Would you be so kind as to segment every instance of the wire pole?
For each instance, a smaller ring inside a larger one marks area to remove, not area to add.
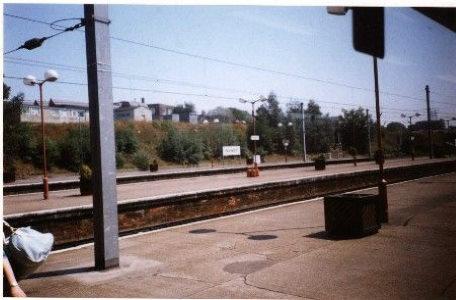
[[[302,128],[302,132],[303,150],[303,161],[306,162],[306,155],[307,157],[306,151],[306,147],[305,130],[305,117],[304,104],[302,101],[300,105],[301,106],[301,110]]]
[[[429,153],[429,157],[431,160],[434,156],[433,149],[432,130],[431,123],[430,104],[430,92],[429,87],[427,84],[425,88],[426,94],[427,114],[428,123],[427,125],[428,129],[428,133]]]
[[[48,200],[49,196],[49,189],[48,182],[47,169],[46,148],[45,134],[44,115],[44,110],[43,105],[44,107],[43,101],[44,103],[43,96],[43,87],[44,81],[39,83],[38,82],[40,97],[40,101],[41,121],[42,141],[43,163],[43,198]]]
[[[370,130],[369,113],[369,109],[366,109],[366,113],[367,121],[366,120],[367,125],[368,139],[368,150],[369,158],[370,160],[372,156],[371,147],[371,135]]]
[[[375,92],[376,108],[376,124],[378,153],[379,159],[378,158],[379,169],[379,173],[378,188],[380,200],[381,212],[381,217],[380,215],[381,222],[388,222],[388,212],[387,189],[387,183],[384,177],[384,155],[382,139],[381,128],[380,100],[379,97],[378,71],[377,63],[377,59],[374,55],[373,59],[374,71]]]
[[[113,118],[111,62],[110,53],[108,6],[102,5],[84,4],[84,13],[86,24],[85,36],[86,42],[87,71],[90,119],[90,133],[93,173],[92,183],[93,189],[93,211],[95,263],[95,269],[102,270],[119,266],[118,223],[116,180],[114,123]]]

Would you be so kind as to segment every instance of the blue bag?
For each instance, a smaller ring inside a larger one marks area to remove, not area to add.
[[[4,221],[4,225],[12,232],[9,236],[5,238],[4,245],[4,251],[11,265],[17,280],[23,279],[35,271],[47,258],[52,248],[55,239],[51,233],[41,233],[29,227],[14,228]]]

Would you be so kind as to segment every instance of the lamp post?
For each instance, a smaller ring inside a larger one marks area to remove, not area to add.
[[[58,78],[58,73],[53,70],[47,70],[44,75],[44,79],[39,81],[35,77],[31,75],[26,76],[23,80],[23,84],[30,86],[38,85],[39,88],[40,98],[41,126],[42,136],[43,165],[43,195],[44,199],[48,199],[49,190],[48,183],[47,170],[46,153],[45,132],[44,119],[43,96],[43,86],[45,82],[55,82]]]
[[[409,130],[410,134],[411,148],[411,159],[414,160],[415,160],[415,156],[414,141],[415,137],[413,136],[411,136],[411,132],[412,118],[421,116],[421,114],[420,113],[416,113],[412,115],[409,115],[401,114],[401,117],[404,118],[409,118]]]
[[[256,135],[256,131],[255,116],[254,109],[255,103],[259,102],[263,102],[267,100],[266,98],[262,97],[259,98],[259,99],[251,101],[246,100],[242,98],[238,98],[241,103],[250,103],[252,106],[252,115],[253,129],[253,133],[254,137]],[[254,168],[257,169],[257,163],[256,159],[257,155],[256,143],[256,139],[253,140],[254,144],[254,157],[253,161],[254,165]]]
[[[285,133],[285,138],[281,140],[285,150],[285,162],[289,161],[288,160],[287,158],[288,154],[288,147],[290,144],[290,140],[288,139],[286,139],[286,132]],[[292,122],[288,122],[287,125],[289,128],[293,126],[293,124]],[[277,126],[282,129],[283,125],[280,121]]]

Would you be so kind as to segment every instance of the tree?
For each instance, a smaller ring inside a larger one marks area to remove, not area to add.
[[[368,149],[367,132],[367,117],[364,109],[360,107],[361,108],[348,110],[342,109],[343,115],[339,117],[339,124],[338,124],[342,139],[342,144],[345,150],[351,147],[355,147],[358,153],[367,153]],[[369,124],[372,122],[369,118]]]
[[[306,139],[306,145],[308,153],[319,153],[328,152],[330,147],[334,142],[334,126],[333,121],[328,114],[324,115],[321,111],[320,107],[314,99],[310,99],[307,105],[307,107],[304,111],[305,115]]]
[[[266,154],[279,151],[282,149],[281,141],[282,139],[280,131],[278,127],[278,123],[284,122],[285,118],[284,114],[282,110],[279,105],[276,95],[272,91],[268,97],[266,103],[262,104],[256,111],[256,124],[257,134],[260,135],[259,149],[261,149]]]
[[[3,84],[3,100],[8,100],[10,96],[11,88],[12,87],[10,87],[4,83]]]
[[[24,99],[24,94],[21,93],[9,100],[10,92],[10,87],[5,84],[3,86],[4,91],[3,110],[3,167],[6,172],[14,172],[14,162],[18,157],[18,150],[21,136],[18,134],[21,130],[20,116],[22,108],[22,104]]]
[[[233,117],[233,121],[235,122],[240,121],[245,121],[247,122],[251,120],[251,114],[248,112],[244,110],[236,109],[238,108],[229,107],[228,109],[230,110]]]
[[[185,102],[184,105],[181,104],[174,107],[173,109],[173,113],[176,114],[180,114],[191,113],[195,112],[195,106],[193,103],[189,102]]]

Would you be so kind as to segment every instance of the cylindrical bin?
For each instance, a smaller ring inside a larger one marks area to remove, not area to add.
[[[381,226],[379,210],[379,196],[371,194],[348,193],[329,196],[324,198],[325,228],[326,231],[329,236],[339,238],[355,238],[377,233]]]

